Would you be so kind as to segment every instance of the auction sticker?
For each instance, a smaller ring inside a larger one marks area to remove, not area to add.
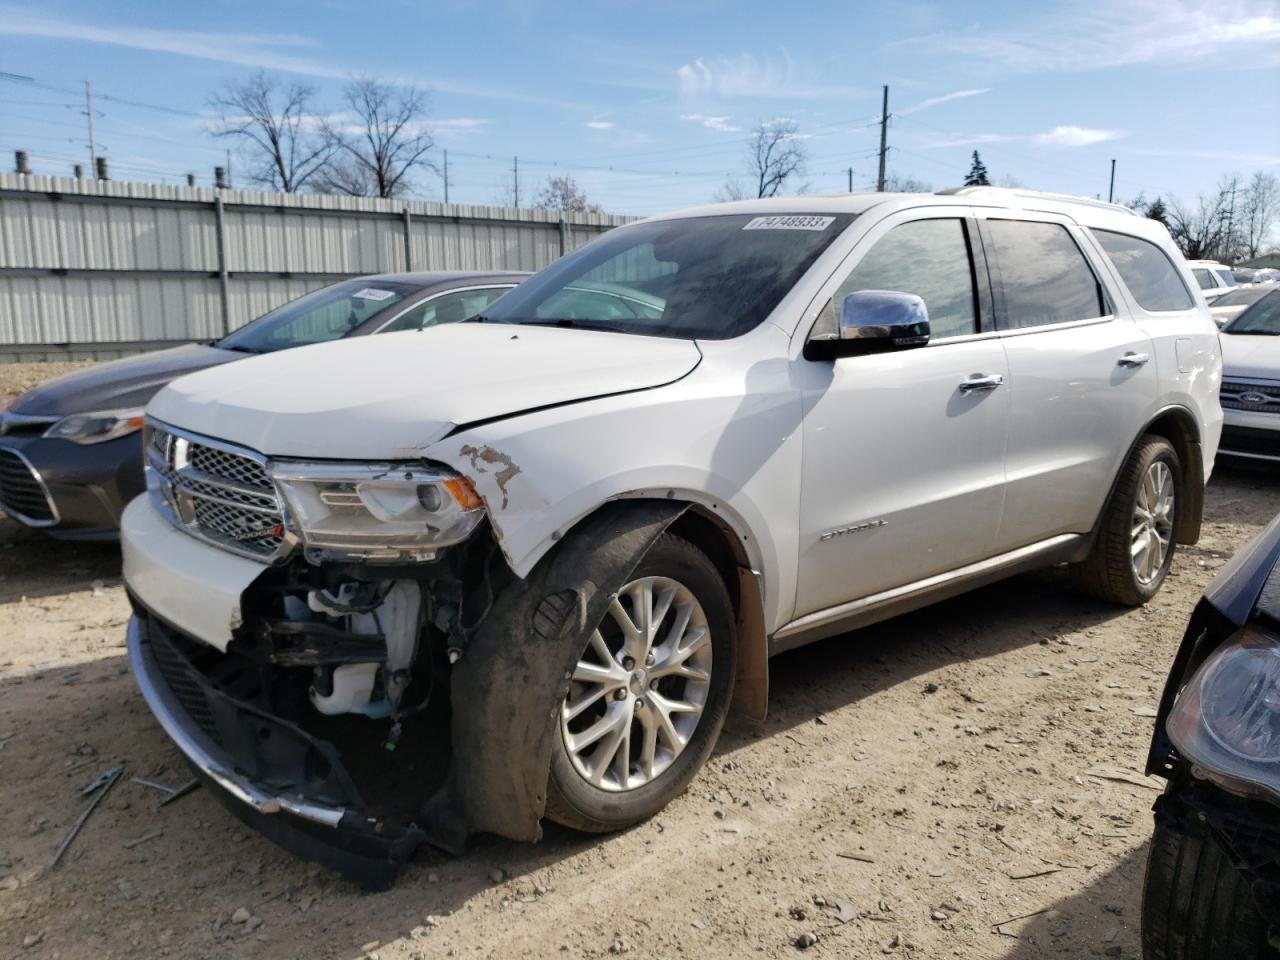
[[[832,216],[798,215],[776,215],[758,217],[754,218],[743,227],[744,230],[801,230],[820,231],[824,230],[832,224],[836,218]]]
[[[395,296],[395,292],[391,291],[374,288],[364,288],[351,294],[352,297],[375,301],[382,301]]]

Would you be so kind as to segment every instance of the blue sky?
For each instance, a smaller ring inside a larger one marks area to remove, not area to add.
[[[96,139],[120,179],[177,181],[188,169],[208,183],[227,146],[207,133],[207,100],[222,84],[263,67],[315,85],[319,103],[337,106],[343,78],[360,71],[429,88],[437,144],[449,148],[452,201],[498,203],[510,188],[512,155],[519,155],[524,198],[551,174],[568,173],[609,211],[642,214],[705,202],[729,176],[742,174],[745,135],[757,123],[787,116],[798,123],[809,158],[804,181],[812,191],[844,190],[852,167],[855,190],[874,184],[881,84],[890,85],[889,172],[943,187],[959,183],[976,146],[996,183],[1006,176],[1027,187],[1106,196],[1110,158],[1117,158],[1117,197],[1171,193],[1188,200],[1227,172],[1280,171],[1280,0],[1081,0],[1073,3],[779,2],[454,0],[424,3],[341,0],[225,0],[216,4],[122,0],[110,5],[72,0],[19,4],[0,0],[0,72],[35,78],[33,83],[0,80],[0,145],[7,169],[14,148],[27,148],[37,172],[62,174],[87,157],[81,83],[94,83]],[[440,179],[423,174],[415,185],[418,196],[440,199]]]

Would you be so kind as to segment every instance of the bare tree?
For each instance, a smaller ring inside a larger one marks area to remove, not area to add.
[[[312,180],[333,154],[335,146],[321,131],[311,106],[314,91],[312,87],[297,83],[287,85],[260,70],[244,81],[227,83],[221,93],[210,100],[210,105],[220,113],[213,134],[237,140],[249,166],[248,181],[287,193],[296,192]]]
[[[603,212],[600,206],[589,201],[572,176],[567,175],[559,177],[549,177],[535,200],[534,207],[550,210],[580,213],[584,212],[597,213]]]
[[[426,121],[430,101],[429,92],[414,87],[394,85],[371,77],[354,77],[344,89],[344,100],[351,113],[349,118],[328,120],[325,133],[335,146],[335,163],[329,165],[317,183],[318,192],[373,196],[386,198],[404,195],[409,190],[409,176],[419,169],[436,171],[429,157],[435,143]]]
[[[902,176],[895,174],[890,174],[886,179],[886,192],[931,193],[934,189],[931,184],[909,176]]]
[[[759,123],[746,143],[748,157],[747,164],[750,186],[744,186],[733,179],[727,182],[715,193],[718,200],[744,199],[753,196],[760,198],[778,196],[795,178],[803,175],[806,156],[797,125],[793,120],[782,119]]]
[[[1221,187],[1212,194],[1198,194],[1194,206],[1185,205],[1175,198],[1170,197],[1165,214],[1168,228],[1184,255],[1189,259],[1215,259],[1222,256],[1227,244],[1229,228],[1228,220],[1230,204],[1229,189],[1225,190]]]
[[[1249,181],[1242,193],[1240,201],[1239,222],[1243,251],[1248,260],[1259,256],[1270,231],[1280,217],[1280,183],[1275,174],[1258,170]]]

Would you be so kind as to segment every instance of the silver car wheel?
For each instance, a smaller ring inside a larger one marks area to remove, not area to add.
[[[703,714],[711,683],[712,643],[705,612],[693,593],[680,582],[664,577],[644,577],[626,584],[611,601],[607,614],[591,636],[573,671],[570,689],[561,707],[561,731],[572,766],[588,783],[600,789],[617,792],[635,789],[660,777],[687,746]]]
[[[1131,544],[1131,559],[1133,571],[1140,584],[1148,585],[1156,579],[1163,567],[1169,549],[1173,527],[1174,487],[1172,472],[1167,464],[1161,460],[1156,460],[1149,467],[1138,489],[1133,518]]]

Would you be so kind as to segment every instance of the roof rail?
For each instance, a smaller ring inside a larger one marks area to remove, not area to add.
[[[1123,205],[1082,196],[1025,189],[981,185],[950,188],[939,191],[935,195],[971,197],[969,196],[1016,197],[1030,199],[1045,199],[1088,206],[1126,213],[1133,216],[1140,216],[1137,212]]]

